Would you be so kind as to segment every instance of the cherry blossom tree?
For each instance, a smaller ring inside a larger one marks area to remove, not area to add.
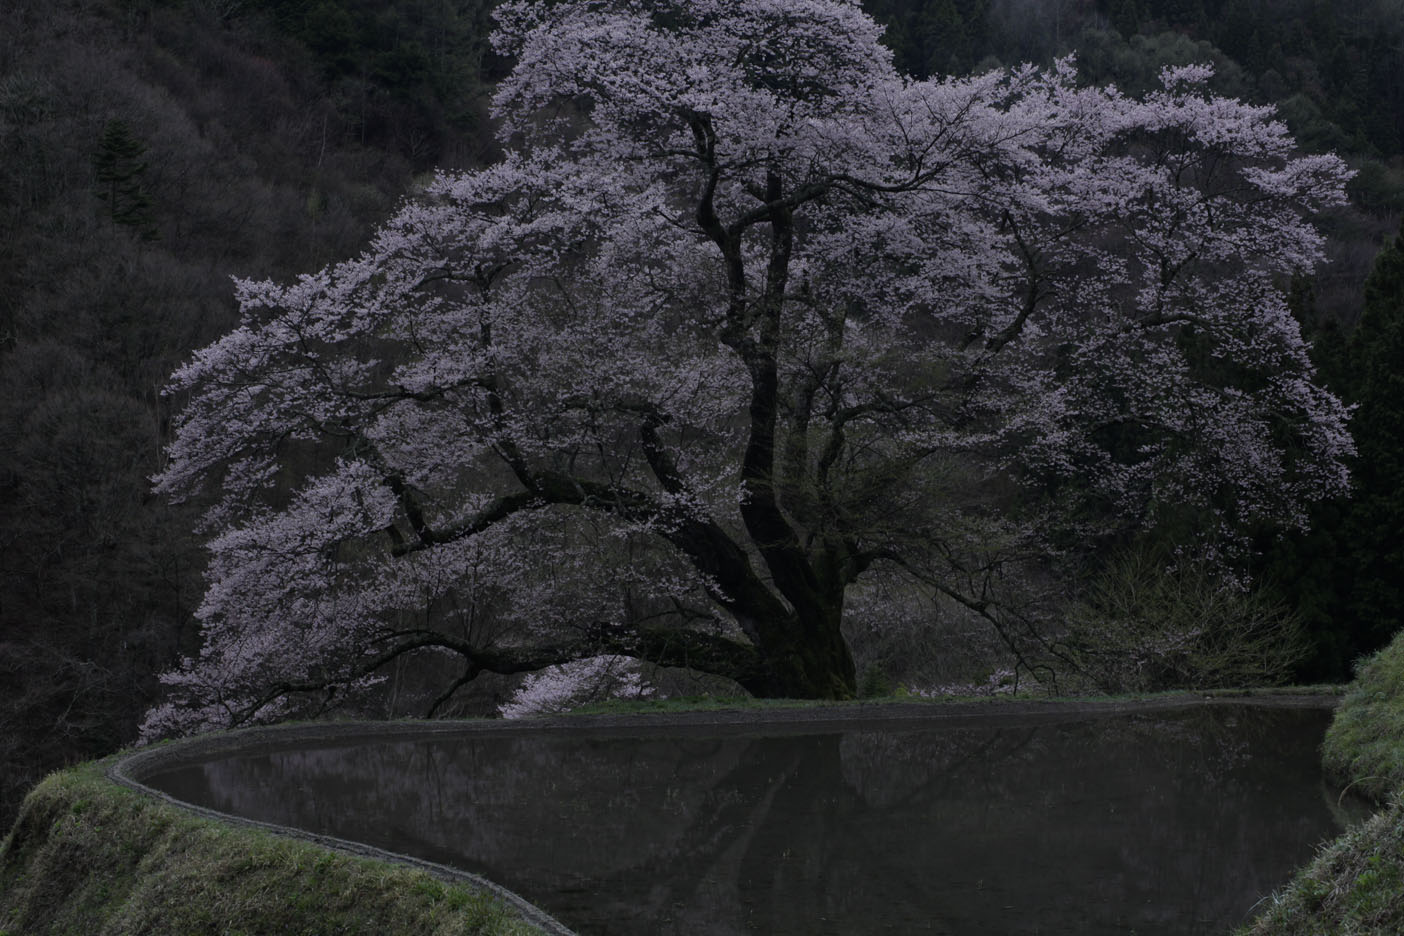
[[[462,665],[438,702],[481,672],[523,673],[586,659],[624,656],[729,675],[756,694],[844,698],[855,691],[854,663],[840,628],[847,592],[870,575],[906,577],[998,621],[990,580],[1012,554],[1045,549],[1054,530],[1089,541],[1193,512],[1211,550],[1264,523],[1302,523],[1306,503],[1342,489],[1350,446],[1342,405],[1318,385],[1280,286],[1322,259],[1310,212],[1342,202],[1347,170],[1335,156],[1300,156],[1270,110],[1210,95],[1207,67],[1167,68],[1161,89],[1140,99],[1077,84],[1073,62],[916,82],[895,72],[877,26],[850,0],[510,0],[499,7],[495,47],[517,63],[493,99],[503,159],[482,171],[440,174],[377,233],[363,255],[287,284],[239,281],[242,324],[176,372],[171,390],[189,397],[157,489],[174,498],[209,495],[210,563],[202,652],[166,677],[171,699],[148,716],[147,733],[269,718],[356,693],[404,653],[445,653]]]

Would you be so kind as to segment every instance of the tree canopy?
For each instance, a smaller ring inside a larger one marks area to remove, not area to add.
[[[493,98],[504,158],[480,172],[442,173],[380,230],[362,256],[288,283],[239,281],[240,327],[195,355],[173,378],[172,391],[190,396],[157,489],[175,498],[209,495],[210,563],[202,653],[165,678],[172,696],[147,717],[148,734],[279,716],[368,688],[384,665],[409,652],[437,652],[462,661],[453,689],[484,671],[514,673],[606,654],[728,674],[756,694],[843,698],[855,691],[854,665],[841,629],[846,596],[874,576],[920,584],[1004,627],[1011,613],[997,586],[1014,560],[1054,555],[1193,515],[1184,555],[1226,561],[1262,523],[1303,523],[1306,504],[1344,489],[1351,446],[1342,405],[1318,385],[1282,288],[1322,257],[1310,212],[1341,203],[1348,172],[1335,156],[1300,156],[1270,110],[1210,95],[1206,66],[1167,68],[1160,89],[1137,98],[1077,83],[1074,62],[920,81],[898,74],[873,22],[849,0],[513,1],[499,6],[495,48],[516,63]]]

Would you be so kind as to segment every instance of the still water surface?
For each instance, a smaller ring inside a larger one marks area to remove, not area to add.
[[[848,936],[887,933],[1183,936],[1226,932],[1343,826],[1344,817],[1320,775],[1317,749],[1330,716],[1324,710],[1220,705],[1118,714],[867,721],[846,724],[488,733],[367,741],[297,749],[270,748],[157,775],[146,782],[181,799],[226,812],[355,840],[477,871],[541,905],[581,934],[620,936]]]

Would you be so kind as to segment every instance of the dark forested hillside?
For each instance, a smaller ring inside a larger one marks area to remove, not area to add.
[[[0,825],[7,824],[22,792],[48,769],[128,743],[158,687],[154,676],[197,647],[190,614],[200,595],[203,557],[189,512],[152,498],[147,478],[160,468],[172,401],[160,396],[167,376],[193,350],[230,328],[235,313],[230,276],[286,278],[352,252],[430,166],[471,166],[492,154],[485,116],[486,87],[501,67],[485,46],[488,0],[10,0],[0,6],[0,714]],[[1163,64],[1211,60],[1222,92],[1276,105],[1306,148],[1342,151],[1361,172],[1352,185],[1353,208],[1330,219],[1332,267],[1301,288],[1300,314],[1324,347],[1347,348],[1371,365],[1370,399],[1383,399],[1391,363],[1367,345],[1377,332],[1397,344],[1397,327],[1355,331],[1366,303],[1365,280],[1404,206],[1404,5],[1392,0],[870,0],[903,67],[914,73],[955,72],[1077,51],[1088,80],[1145,89]],[[1292,596],[1333,648],[1319,675],[1340,678],[1342,665],[1398,625],[1341,616],[1333,602],[1298,589]],[[1297,543],[1277,549],[1271,568],[1280,579],[1305,582],[1313,546]],[[1369,523],[1347,503],[1331,506],[1339,524]]]
[[[239,4],[43,3],[20,0],[0,6],[0,583],[0,764],[0,823],[6,823],[20,796],[45,770],[125,744],[157,689],[154,675],[194,648],[189,614],[199,597],[202,557],[189,514],[151,497],[148,477],[160,467],[170,405],[160,394],[170,372],[193,350],[229,328],[235,313],[230,276],[287,277],[358,249],[366,234],[412,186],[414,173],[436,163],[470,165],[486,146],[480,66],[483,10],[475,5],[321,5],[308,9],[273,3],[241,9]],[[318,25],[341,10],[345,35]]]

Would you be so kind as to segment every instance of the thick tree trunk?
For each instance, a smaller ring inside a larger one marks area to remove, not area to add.
[[[697,207],[697,223],[719,249],[727,271],[729,298],[726,322],[717,337],[735,353],[750,375],[749,430],[740,468],[741,489],[740,512],[746,533],[769,573],[769,584],[754,575],[748,555],[714,524],[694,524],[695,529],[679,529],[672,537],[693,559],[698,568],[716,580],[724,597],[719,602],[737,617],[756,645],[768,674],[761,684],[745,686],[759,696],[829,699],[852,698],[856,691],[855,665],[840,629],[844,586],[838,578],[824,576],[781,505],[775,470],[781,387],[779,362],[784,308],[795,236],[794,209],[823,193],[824,185],[786,194],[780,173],[767,171],[763,204],[726,226],[719,217],[713,200],[718,179],[711,124],[700,118],[692,124],[700,160],[711,170]],[[747,278],[741,242],[748,227],[769,224],[770,249],[760,293]],[[673,464],[646,425],[644,447],[654,471],[667,490],[679,484]]]
[[[856,674],[853,658],[840,628],[842,605],[840,600],[828,604],[804,617],[792,614],[782,619],[754,622],[761,637],[759,648],[767,670],[764,676],[743,686],[757,696],[771,698],[852,699],[856,693]]]

